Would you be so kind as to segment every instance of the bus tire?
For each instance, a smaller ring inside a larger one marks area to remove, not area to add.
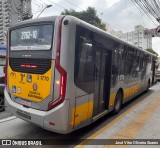
[[[120,110],[122,105],[123,96],[122,91],[118,91],[115,98],[114,108],[113,109],[113,113],[114,115],[119,113]]]
[[[5,110],[4,103],[4,97],[2,96],[0,96],[0,112],[1,112]]]

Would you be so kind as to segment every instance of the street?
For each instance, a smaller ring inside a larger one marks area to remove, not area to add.
[[[3,119],[13,116],[11,114],[5,111],[1,112],[0,113],[0,120]]]
[[[84,1],[80,0],[76,2],[72,0],[58,1],[49,0],[45,1],[29,0],[0,0],[0,146],[14,147],[18,146],[33,147],[55,147],[98,148],[149,147],[160,147],[160,47],[160,2],[156,1],[142,0],[143,1],[132,0],[128,1],[118,0],[90,1]]]
[[[4,112],[0,113],[0,131],[4,134],[0,134],[0,139],[59,139],[63,141],[63,139],[75,139],[69,144],[73,147],[80,144],[90,144],[92,138],[93,139],[135,139],[133,138],[140,139],[160,139],[160,133],[159,135],[160,127],[160,122],[159,118],[160,110],[159,108],[160,104],[160,83],[158,83],[151,87],[149,91],[138,96],[124,105],[122,109],[118,115],[114,116],[109,114],[92,124],[84,128],[67,135],[58,134],[43,129],[31,123],[22,120],[15,117],[11,117],[11,114]],[[86,142],[86,138],[91,139]]]

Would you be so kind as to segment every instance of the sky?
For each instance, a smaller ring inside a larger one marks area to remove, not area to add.
[[[151,29],[156,28],[160,25],[158,22],[153,19],[148,18],[145,14],[136,7],[131,0],[75,0],[32,0],[32,10],[34,18],[48,5],[51,3],[52,7],[45,9],[45,10],[39,17],[58,15],[60,15],[64,10],[65,9],[73,9],[76,11],[80,11],[85,10],[89,7],[93,7],[97,10],[97,14],[102,21],[107,23],[110,24],[113,29],[125,32],[134,31],[134,26],[138,25],[142,25],[146,28]],[[152,38],[152,47],[159,55],[160,57],[160,37],[156,37]]]

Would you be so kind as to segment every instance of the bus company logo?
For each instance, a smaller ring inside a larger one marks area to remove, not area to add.
[[[16,73],[12,72],[10,74],[11,79],[12,78],[16,78]]]
[[[11,140],[2,140],[2,145],[12,145]]]
[[[33,85],[33,91],[37,91],[38,87],[38,86],[35,82]]]
[[[13,85],[12,88],[12,92],[15,93],[16,93],[16,86]]]
[[[28,74],[27,77],[27,82],[31,83],[32,81],[32,75]]]
[[[22,82],[25,76],[25,74],[21,73],[20,75],[21,79],[21,83]]]
[[[19,86],[17,89],[18,94],[22,93],[21,92],[21,88]]]

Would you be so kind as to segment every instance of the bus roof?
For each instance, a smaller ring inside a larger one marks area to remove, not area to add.
[[[67,15],[66,14],[65,18],[70,18],[77,23],[80,24],[85,27],[97,33],[99,33],[103,35],[111,38],[117,41],[132,47],[135,48],[136,48],[136,49],[151,55],[153,56],[157,56],[156,55],[149,52],[145,50],[134,45],[128,43],[115,36],[104,31],[99,28],[88,23],[73,16]],[[34,23],[32,24],[39,22],[45,22],[49,21],[47,22],[55,21],[57,17],[61,17],[59,16],[51,16],[47,17],[42,17],[28,20],[20,22],[10,27],[10,28],[19,26],[27,24]]]
[[[43,22],[50,22],[55,21],[58,16],[51,16],[47,17],[43,17],[31,19],[19,22],[15,24],[10,26],[10,28],[19,26],[28,24],[32,23],[30,24],[34,23]]]
[[[85,26],[89,29],[91,29],[91,30],[96,32],[97,33],[103,34],[103,35],[115,40],[122,43],[134,48],[136,48],[136,49],[151,55],[153,56],[157,56],[156,55],[145,50],[141,48],[131,44],[125,41],[124,41],[116,36],[113,35],[109,33],[104,31],[104,30],[101,29],[86,22],[75,17],[71,16],[69,16],[75,18],[76,20],[80,20],[81,22],[81,26],[83,24]]]
[[[99,28],[88,23],[73,16],[66,15],[68,16],[65,17],[72,17],[73,19],[74,20],[78,22],[76,23],[80,23],[83,27],[89,28],[88,29],[100,34],[101,34],[117,41],[127,45],[131,47],[136,48],[136,49],[151,55],[153,56],[157,56],[156,55],[149,52],[141,48],[131,44],[122,40],[116,36],[113,35],[107,32],[106,32],[103,30]]]

